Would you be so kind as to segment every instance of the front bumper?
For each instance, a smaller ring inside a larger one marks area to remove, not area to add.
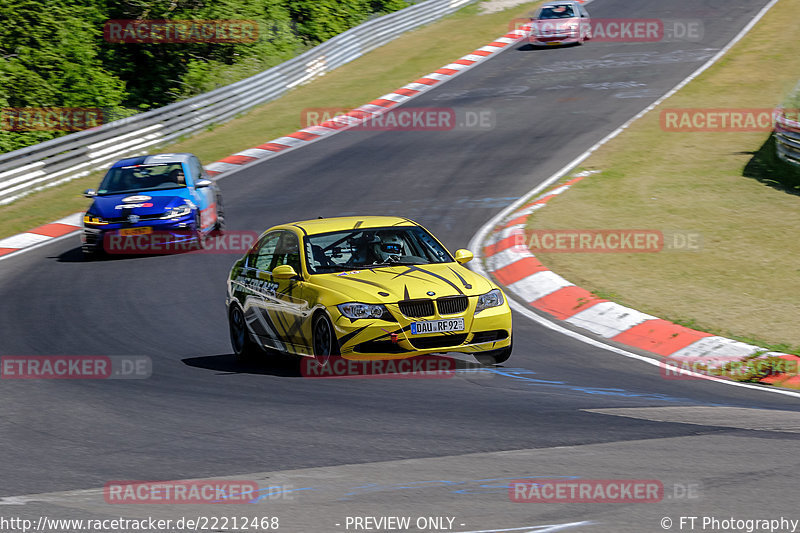
[[[779,158],[784,161],[791,164],[800,166],[800,130],[796,131],[793,129],[782,127],[776,123],[774,134],[775,140],[776,152]]]
[[[427,354],[453,352],[462,353],[478,353],[507,347],[511,344],[512,325],[511,312],[506,299],[501,306],[485,309],[476,315],[474,313],[477,297],[471,297],[467,310],[457,315],[438,315],[421,318],[411,318],[403,315],[396,304],[386,306],[397,322],[369,319],[351,320],[341,315],[336,311],[331,313],[334,317],[334,328],[340,344],[340,352],[343,358],[357,360],[390,359],[401,359]],[[464,318],[464,330],[456,332],[415,335],[411,333],[411,322],[452,319]]]
[[[529,34],[528,39],[529,43],[536,46],[541,46],[567,44],[573,44],[581,41],[580,35],[577,30],[564,29],[552,30],[553,29],[547,31],[533,32]]]
[[[193,243],[196,239],[196,229],[193,217],[186,217],[176,220],[147,220],[135,225],[119,223],[102,225],[89,225],[84,223],[81,238],[82,248],[87,251],[104,251],[108,253],[129,254],[156,254],[180,251],[177,245]],[[124,230],[134,230],[148,228],[150,232],[140,235],[123,235]]]

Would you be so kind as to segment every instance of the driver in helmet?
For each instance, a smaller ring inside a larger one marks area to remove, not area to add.
[[[168,182],[174,183],[181,186],[185,186],[185,177],[181,169],[174,169],[169,173],[168,178]]]
[[[404,241],[396,232],[381,232],[376,235],[377,239],[373,246],[373,253],[376,258],[376,263],[388,263],[400,261],[400,257],[404,254]]]

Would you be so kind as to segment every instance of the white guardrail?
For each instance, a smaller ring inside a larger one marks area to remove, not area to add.
[[[349,62],[397,37],[407,31],[434,21],[476,0],[427,0],[396,12],[376,18],[344,32],[294,58],[256,75],[210,92],[130,117],[0,155],[0,205],[9,203],[29,193],[82,177],[105,167],[113,160],[142,154],[215,124],[223,123],[248,109],[279,97],[288,90]]]

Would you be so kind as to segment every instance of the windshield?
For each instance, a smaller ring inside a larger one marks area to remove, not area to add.
[[[305,237],[305,251],[308,269],[311,274],[324,273],[381,266],[440,263],[452,262],[454,258],[428,233],[418,226],[396,227],[372,228],[360,230],[349,230],[309,236]]]
[[[164,163],[162,164],[137,165],[113,168],[109,170],[99,187],[98,194],[108,194],[145,191],[159,189],[181,188],[186,186],[182,165],[178,163]]]
[[[537,18],[541,20],[550,19],[575,18],[575,15],[572,6],[566,5],[561,5],[557,6],[547,6],[543,7]]]

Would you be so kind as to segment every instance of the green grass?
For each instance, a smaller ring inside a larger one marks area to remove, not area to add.
[[[158,149],[163,152],[191,152],[197,154],[206,165],[239,151],[253,147],[301,128],[301,110],[308,108],[351,108],[359,106],[396,89],[484,45],[509,31],[509,24],[513,19],[529,13],[538,2],[531,2],[498,13],[480,15],[478,4],[473,4],[442,20],[411,32],[362,57],[288,93],[279,99],[253,109],[239,118],[170,145]],[[15,234],[87,208],[89,202],[80,195],[84,189],[96,187],[102,173],[98,172],[89,176],[27,196],[9,205],[0,207],[0,238]]]
[[[796,170],[777,161],[767,132],[665,132],[660,128],[659,113],[664,108],[771,108],[784,101],[796,85],[800,69],[800,41],[794,39],[775,45],[774,28],[779,27],[789,35],[800,35],[800,0],[785,0],[777,4],[753,30],[720,61],[583,162],[582,168],[601,171],[576,184],[568,193],[553,199],[531,219],[530,225],[538,229],[582,229],[625,228],[696,231],[702,234],[702,249],[695,252],[666,251],[648,254],[537,254],[544,264],[574,283],[636,309],[704,331],[787,352],[800,353],[800,306],[796,305],[800,291],[800,266],[797,261],[800,196],[795,188]]]
[[[800,106],[800,82],[795,89],[786,99],[783,104],[786,108],[794,110],[796,112]]]

